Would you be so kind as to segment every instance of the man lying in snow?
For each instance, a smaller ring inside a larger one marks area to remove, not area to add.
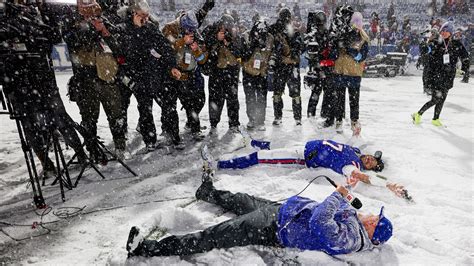
[[[179,236],[171,235],[157,241],[143,239],[136,227],[131,228],[126,248],[130,256],[160,256],[187,255],[209,251],[215,248],[229,248],[238,246],[257,245],[294,248],[322,251],[330,255],[347,254],[371,249],[386,242],[392,235],[392,224],[383,214],[383,206],[379,215],[366,215],[356,212],[344,199],[348,192],[346,188],[340,186],[328,197],[323,202],[319,203],[310,199],[297,196],[291,197],[281,204],[241,193],[234,194],[227,191],[216,190],[212,182],[212,171],[208,170],[203,173],[203,182],[196,194],[196,198],[215,204],[239,216],[208,228],[203,231]]]
[[[315,140],[307,142],[305,147],[301,147],[270,150],[270,142],[252,140],[251,145],[262,150],[248,155],[227,160],[218,161],[217,166],[220,169],[242,169],[259,164],[268,164],[287,165],[292,164],[301,165],[305,165],[309,168],[316,168],[321,167],[330,169],[337,173],[346,177],[347,183],[353,187],[360,181],[369,184],[373,181],[379,183],[378,186],[385,186],[397,196],[411,201],[412,200],[407,191],[403,186],[392,183],[384,183],[380,180],[371,180],[369,175],[361,172],[365,170],[372,170],[376,172],[381,172],[384,168],[384,163],[382,159],[382,152],[378,151],[373,155],[362,154],[358,148],[336,142],[332,140]]]

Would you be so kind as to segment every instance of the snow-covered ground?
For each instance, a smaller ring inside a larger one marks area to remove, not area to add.
[[[289,96],[285,96],[284,122],[282,127],[272,127],[273,114],[270,93],[267,117],[267,132],[252,137],[273,141],[272,148],[301,146],[309,139],[330,139],[355,145],[363,145],[366,152],[383,151],[386,167],[383,173],[390,181],[404,184],[416,202],[411,204],[390,194],[385,188],[359,185],[355,193],[364,204],[362,211],[376,213],[383,204],[386,208],[386,214],[394,223],[394,237],[380,249],[345,256],[331,257],[323,253],[253,246],[214,251],[187,257],[139,258],[127,259],[125,245],[130,226],[137,225],[148,229],[158,225],[167,228],[172,233],[181,233],[199,230],[229,218],[231,214],[224,214],[219,208],[203,202],[193,202],[194,193],[200,184],[201,162],[199,152],[202,143],[190,143],[186,151],[167,153],[160,151],[145,155],[137,155],[127,163],[140,174],[136,179],[115,163],[101,168],[108,179],[102,180],[89,169],[77,188],[66,193],[67,202],[61,203],[58,186],[43,188],[47,203],[54,210],[43,217],[43,222],[59,220],[54,214],[62,207],[86,207],[81,215],[45,225],[52,233],[18,242],[13,241],[0,231],[0,263],[51,265],[104,264],[112,265],[227,264],[306,264],[415,264],[434,265],[457,264],[474,265],[473,164],[473,85],[456,82],[449,95],[441,117],[447,128],[436,128],[430,124],[433,108],[424,115],[422,125],[414,126],[409,115],[418,110],[428,99],[422,92],[421,76],[412,76],[389,79],[364,79],[362,85],[361,108],[362,138],[352,138],[349,126],[346,121],[344,134],[338,134],[332,129],[317,129],[317,121],[305,119],[301,127],[294,126]],[[41,220],[31,204],[31,192],[27,184],[27,174],[15,126],[6,116],[0,116],[0,229],[14,238],[27,238],[44,233],[45,229],[32,229],[30,225]],[[322,173],[341,179],[327,170],[303,169],[291,167],[260,166],[241,171],[217,171],[215,186],[237,192],[244,192],[275,200],[291,196],[303,189],[312,178]],[[223,121],[219,127],[219,137],[205,139],[215,157],[249,153],[253,149],[244,146],[242,136],[227,133],[227,118],[224,110]],[[134,99],[129,110],[129,149],[134,154],[143,144],[134,129],[139,118]],[[321,180],[310,186],[302,195],[319,200],[324,199],[334,188]],[[65,97],[68,73],[58,74],[58,81],[68,112],[77,121],[81,121],[77,106]],[[99,133],[109,145],[111,137],[103,112],[99,122]],[[239,93],[241,105],[241,123],[246,124],[244,95],[242,89]],[[310,92],[303,90],[304,114]],[[208,125],[207,105],[202,114],[203,125]],[[155,105],[155,121],[159,130],[159,108]],[[1,222],[20,224],[28,226],[7,226]],[[181,128],[184,124],[185,115],[181,112]]]

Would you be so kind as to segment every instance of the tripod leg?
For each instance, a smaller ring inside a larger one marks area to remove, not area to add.
[[[84,172],[87,166],[88,165],[83,165],[81,168],[81,170],[75,182],[74,187],[75,188],[76,188],[78,184],[80,179],[81,179]]]
[[[138,176],[133,170],[120,159],[114,154],[107,149],[104,144],[99,142],[99,144],[103,150],[104,150],[111,155],[112,159],[117,161],[125,168],[136,177],[137,176]]]
[[[55,158],[57,167],[57,179],[59,183],[61,194],[62,201],[65,202],[65,195],[63,183],[64,182],[61,175],[61,166],[60,166],[58,150],[57,144],[56,141],[53,145],[54,147]]]
[[[55,135],[53,138],[54,138],[55,144],[56,144],[58,148],[58,152],[60,156],[61,162],[63,166],[63,170],[61,174],[62,177],[62,173],[65,173],[66,180],[67,186],[66,187],[70,190],[72,190],[72,181],[71,181],[69,173],[62,149],[58,139]]]
[[[48,135],[46,142],[46,147],[44,151],[44,157],[43,160],[45,161],[41,163],[44,163],[45,165],[49,162],[48,158],[48,154],[50,146],[49,146],[51,138],[50,139],[50,135]],[[43,173],[42,184],[44,187],[46,183],[46,174],[45,176],[46,169],[43,169]],[[53,185],[57,180],[56,178],[53,182]],[[46,166],[43,166],[43,168],[46,168]]]

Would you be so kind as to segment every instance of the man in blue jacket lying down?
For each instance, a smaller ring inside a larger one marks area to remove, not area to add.
[[[126,248],[130,256],[179,256],[205,252],[218,248],[230,248],[238,246],[257,245],[294,248],[322,251],[330,255],[347,254],[371,249],[386,242],[392,235],[392,224],[383,214],[383,206],[379,215],[364,215],[355,211],[344,199],[348,192],[343,186],[338,186],[336,190],[321,203],[303,197],[295,196],[288,199],[282,204],[241,193],[234,194],[228,191],[216,190],[212,182],[212,171],[205,171],[203,175],[203,182],[196,194],[196,198],[211,203],[218,205],[227,211],[234,212],[236,217],[198,232],[184,235],[171,235],[157,241],[144,239],[136,227],[131,228]]]

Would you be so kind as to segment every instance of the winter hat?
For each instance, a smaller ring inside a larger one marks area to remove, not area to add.
[[[278,19],[286,23],[289,23],[291,21],[292,15],[292,14],[289,8],[285,7],[284,7],[279,11],[278,18]]]
[[[357,28],[362,28],[363,24],[363,15],[359,12],[354,12],[351,18],[351,25],[355,26]]]
[[[440,32],[448,32],[452,35],[454,31],[454,27],[452,23],[448,21],[449,22],[445,22],[442,26],[441,25]]]
[[[128,10],[133,13],[133,12],[142,11],[148,13],[150,13],[151,9],[149,5],[146,0],[139,0],[135,1],[129,6]]]
[[[199,26],[195,13],[192,11],[188,11],[183,15],[181,16],[180,20],[180,24],[183,29],[189,32],[194,32]]]
[[[218,24],[222,26],[227,29],[230,29],[234,27],[235,23],[234,18],[229,14],[224,13],[220,19],[219,18]]]
[[[376,172],[381,172],[384,168],[384,161],[382,159],[382,153],[381,151],[377,151],[374,153],[374,157],[377,161],[377,164],[373,170]]]
[[[373,236],[371,240],[373,244],[378,245],[382,244],[386,242],[391,238],[393,230],[393,228],[392,224],[389,219],[386,218],[383,213],[384,209],[384,206],[382,206],[379,216],[379,220],[375,229]]]

